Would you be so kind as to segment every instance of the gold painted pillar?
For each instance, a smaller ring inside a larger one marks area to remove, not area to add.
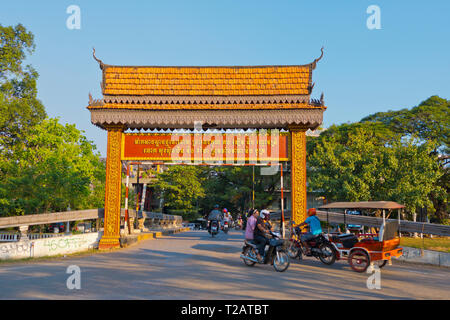
[[[120,215],[121,193],[121,152],[122,136],[124,128],[122,125],[111,125],[106,127],[107,131],[107,148],[106,171],[105,200],[104,223],[104,233],[99,243],[99,250],[120,247]]]
[[[306,132],[307,128],[301,127],[290,127],[291,153],[291,204],[292,220],[297,224],[303,222],[306,218],[307,201],[306,184]]]

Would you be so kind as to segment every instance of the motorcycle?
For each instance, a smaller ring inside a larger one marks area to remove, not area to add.
[[[313,239],[306,241],[310,248],[309,253],[303,244],[300,239],[302,233],[299,227],[292,230],[292,235],[289,240],[289,244],[287,250],[290,258],[294,259],[298,257],[301,261],[303,255],[310,257],[312,256],[318,259],[323,263],[327,265],[332,265],[336,261],[337,255],[336,251],[334,247],[329,240],[327,236],[320,234],[314,237]]]
[[[217,220],[212,220],[210,223],[209,233],[210,233],[213,238],[217,233],[218,235],[219,229],[219,224]]]
[[[224,224],[222,229],[225,234],[227,234],[229,229],[228,222],[226,221],[224,221]]]
[[[240,256],[243,260],[244,263],[248,266],[253,266],[257,263],[262,264],[266,264],[270,263],[274,268],[278,272],[284,272],[289,266],[290,262],[289,257],[283,247],[284,242],[281,238],[280,234],[272,232],[269,234],[273,237],[269,241],[268,249],[265,250],[265,254],[264,258],[262,262],[258,261],[257,256],[257,246],[253,242],[245,240],[245,243],[242,249],[242,253]]]

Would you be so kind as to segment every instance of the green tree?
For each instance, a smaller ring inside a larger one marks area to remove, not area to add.
[[[36,85],[38,74],[31,65],[24,65],[24,61],[35,51],[34,35],[19,23],[16,27],[0,25],[0,189],[0,215],[14,215],[66,210],[69,206],[73,209],[103,207],[104,197],[105,165],[99,160],[99,154],[95,154],[95,146],[89,141],[72,125],[61,125],[57,119],[47,119],[44,107],[37,97],[37,89]]]
[[[414,212],[419,208],[431,204],[429,194],[435,189],[436,181],[441,177],[441,173],[438,169],[436,160],[428,154],[436,147],[432,142],[423,143],[419,145],[415,144],[414,137],[406,138],[390,133],[378,124],[363,124],[359,123],[354,126],[347,124],[341,127],[337,126],[333,127],[330,132],[319,137],[310,139],[308,146],[308,190],[319,190],[331,201],[367,201],[386,200],[397,201],[406,205],[408,212]]]
[[[432,96],[416,106],[411,109],[404,109],[397,111],[379,112],[362,119],[361,122],[382,123],[390,130],[404,136],[416,136],[425,141],[436,141],[436,147],[443,153],[448,154],[449,149],[450,129],[450,100],[445,99],[438,96]]]
[[[25,134],[26,147],[14,152],[11,159],[7,163],[8,174],[0,185],[0,211],[7,215],[27,214],[60,211],[64,211],[69,207],[73,209],[81,209],[102,207],[104,194],[105,166],[100,160],[99,153],[95,154],[95,146],[83,136],[81,131],[77,130],[74,125],[61,125],[57,119],[47,119],[30,128]]]
[[[203,168],[204,171],[206,196],[199,202],[204,214],[208,214],[216,203],[221,207],[226,208],[233,213],[245,210],[253,206],[252,200],[253,182],[253,168],[248,166],[232,167],[209,167]],[[278,199],[277,191],[279,187],[280,178],[279,173],[274,175],[260,175],[260,167],[255,167],[255,179],[254,183],[255,197],[255,208],[264,208]]]
[[[192,166],[171,166],[163,172],[157,174],[157,180],[154,185],[156,189],[164,199],[164,206],[173,209],[190,211],[195,207],[197,199],[204,196],[205,192],[202,186],[202,182],[200,174],[200,168]]]
[[[33,33],[27,31],[20,23],[14,27],[10,26],[6,27],[0,26],[0,37],[1,41],[0,46],[0,142],[2,147],[0,150],[0,160],[7,158],[15,146],[23,142],[23,132],[44,119],[46,115],[43,104],[37,99],[37,92],[36,83],[38,74],[31,65],[24,66],[23,64],[28,54],[32,54],[35,48]]]
[[[432,96],[411,109],[404,109],[397,111],[380,112],[361,119],[361,123],[371,123],[385,126],[389,130],[403,137],[409,137],[414,136],[418,137],[416,144],[420,145],[425,141],[435,144],[435,149],[430,151],[429,156],[438,163],[438,169],[441,174],[440,178],[436,182],[436,186],[429,194],[432,207],[438,221],[442,223],[448,215],[448,205],[450,188],[449,155],[450,117],[450,100],[445,99],[438,96]]]

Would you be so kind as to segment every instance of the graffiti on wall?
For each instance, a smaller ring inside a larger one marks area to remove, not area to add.
[[[31,242],[18,242],[16,243],[12,243],[4,244],[0,246],[0,254],[15,255],[22,255],[26,253],[29,253],[32,247],[33,247],[33,243]]]
[[[52,238],[46,239],[43,245],[48,248],[49,251],[54,251],[60,249],[78,249],[82,247],[87,243],[90,242],[86,239],[81,237],[76,237],[78,238],[62,238],[56,239]]]

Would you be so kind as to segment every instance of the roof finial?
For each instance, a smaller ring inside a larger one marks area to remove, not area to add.
[[[324,50],[323,52],[324,47],[322,46],[321,50],[321,54],[320,57],[314,60],[311,65],[312,65],[312,69],[315,69],[316,67],[317,62],[323,57],[323,54]]]
[[[93,58],[99,63],[100,69],[104,69],[103,68],[104,65],[102,61],[95,56],[95,48],[93,48]]]

